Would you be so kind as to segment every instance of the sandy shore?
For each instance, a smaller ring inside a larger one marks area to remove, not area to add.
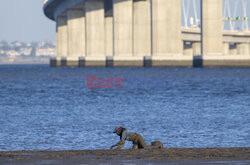
[[[9,165],[34,165],[32,164],[41,165],[45,165],[54,164],[52,165],[75,164],[122,164],[126,165],[137,164],[188,164],[186,165],[193,164],[236,164],[245,165],[250,164],[250,146],[245,148],[187,148],[183,149],[177,148],[143,150],[90,150],[68,151],[17,151],[7,152],[9,151],[0,152],[0,164]]]

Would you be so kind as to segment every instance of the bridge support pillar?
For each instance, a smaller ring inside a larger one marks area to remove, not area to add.
[[[133,0],[113,0],[113,9],[114,29],[114,56],[133,56],[133,41],[132,43],[133,35],[133,26],[132,28],[133,20]]]
[[[133,0],[113,0],[113,5],[114,33],[114,49],[113,66],[118,67],[142,67],[143,65],[143,57],[138,57],[134,56],[133,31],[133,4]]]
[[[134,23],[133,24],[133,36],[134,52],[134,56],[150,56],[151,54],[151,5],[149,0],[137,0],[136,2],[135,0],[133,6],[134,4],[133,11],[134,9],[133,19]]]
[[[223,53],[224,55],[228,55],[229,53],[229,43],[223,43],[223,50],[224,48]]]
[[[181,0],[153,0],[152,3],[152,20],[153,36],[152,40],[153,44],[153,56],[161,56],[178,54],[182,54],[183,48],[182,40],[181,35]]]
[[[249,44],[249,56],[250,54],[250,42]]]
[[[248,55],[250,55],[250,42],[249,45],[248,43],[249,51]]]
[[[202,26],[203,26],[202,30],[203,36],[202,34],[203,42],[203,53],[205,56],[208,55],[222,55],[223,53],[223,37],[222,33],[223,27],[222,19],[223,17],[222,13],[223,5],[222,0],[201,0],[203,1],[202,6],[202,22],[203,22]]]
[[[84,7],[85,5],[86,26],[86,49],[85,66],[93,66],[96,62],[96,66],[105,66],[105,22],[104,17],[105,19],[104,12],[104,1],[102,0],[86,0],[85,3]]]
[[[113,56],[113,18],[112,16],[109,16],[105,17],[105,40],[106,52],[106,56]]]
[[[63,60],[66,59],[68,52],[68,47],[67,42],[68,44],[67,29],[67,19],[66,15],[62,15],[58,17],[56,21],[56,49],[57,57],[56,59],[58,62],[56,62],[57,64],[55,65],[60,65],[64,66],[65,62],[64,64]],[[59,60],[60,60],[60,62],[58,61]]]
[[[201,43],[199,42],[194,42],[193,44],[192,42],[193,54],[195,56],[200,56],[201,54]]]
[[[237,54],[240,55],[248,55],[249,53],[249,44],[247,43],[239,43],[241,44],[237,44],[236,48],[237,46]]]
[[[228,51],[229,55],[236,55],[237,53],[237,51],[236,44],[229,44],[229,53]]]
[[[81,8],[73,8],[68,10],[67,13],[67,17],[68,21],[67,22],[68,26],[67,31],[68,29],[68,49],[67,66],[78,66],[79,62],[79,57],[84,57],[85,55],[85,22],[84,11],[83,7]]]
[[[193,56],[193,52],[192,43],[190,42],[184,42],[183,55],[188,55]]]

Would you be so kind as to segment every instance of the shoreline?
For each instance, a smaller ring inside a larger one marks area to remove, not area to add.
[[[204,164],[215,163],[223,164],[223,161],[226,165],[230,162],[239,162],[242,164],[250,164],[250,147],[240,147],[238,148],[175,148],[153,149],[145,150],[147,149],[133,150],[129,149],[121,150],[76,150],[54,151],[0,151],[0,164],[37,164],[41,163],[46,164],[46,162],[54,162],[50,164],[82,164],[86,163],[97,164],[104,163],[113,164],[130,164],[128,163],[142,164],[146,163],[161,164],[168,162],[168,163],[181,164]]]

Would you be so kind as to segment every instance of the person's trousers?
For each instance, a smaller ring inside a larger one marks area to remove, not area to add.
[[[144,139],[143,138],[140,134],[135,133],[131,138],[131,140],[133,143],[133,149],[136,149],[141,148],[139,149],[143,148],[147,148],[147,146]]]

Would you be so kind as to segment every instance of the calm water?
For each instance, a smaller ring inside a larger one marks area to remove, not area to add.
[[[0,65],[0,150],[44,150],[87,149],[107,149],[119,140],[119,137],[111,133],[116,125],[123,125],[128,129],[142,134],[148,144],[154,140],[160,140],[168,147],[237,147],[250,146],[250,69],[203,69],[181,68],[140,68],[136,69],[128,68],[50,68],[46,65]],[[124,78],[123,89],[86,89],[86,76],[95,76],[104,78],[111,77],[119,77]],[[132,147],[131,143],[127,142],[125,148]]]

